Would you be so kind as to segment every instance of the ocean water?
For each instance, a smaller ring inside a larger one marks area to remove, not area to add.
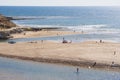
[[[80,35],[71,35],[71,38],[66,37],[67,39],[71,39],[72,37],[76,37],[75,38],[73,41],[93,40],[101,40],[99,39],[110,41],[120,42],[120,11],[119,7],[89,7],[91,6],[85,7],[48,7],[43,7],[35,6],[37,7],[27,6],[29,7],[21,6],[23,7],[17,6],[0,6],[0,13],[6,16],[8,16],[20,18],[29,18],[26,20],[14,20],[12,21],[21,26],[28,27],[59,27],[65,29],[63,28],[73,30],[79,31],[83,31],[88,34],[83,35],[86,36],[85,38]],[[75,40],[76,38],[80,38],[79,40]],[[28,19],[30,18],[35,18],[33,19]]]
[[[76,72],[76,67],[62,65],[50,64],[43,63],[37,62],[28,61],[18,60],[13,59],[5,58],[0,57],[0,80],[120,80],[120,74],[119,72],[111,71],[98,70],[92,69],[83,68],[79,68],[79,73]]]

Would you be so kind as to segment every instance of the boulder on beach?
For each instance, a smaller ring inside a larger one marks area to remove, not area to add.
[[[10,34],[7,32],[0,31],[0,39],[6,39],[10,38]]]

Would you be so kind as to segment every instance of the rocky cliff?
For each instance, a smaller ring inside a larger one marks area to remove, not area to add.
[[[0,15],[0,28],[3,29],[3,28],[6,29],[13,27],[17,27],[15,26],[17,25],[12,22],[6,17],[2,15]]]
[[[15,25],[14,23],[10,21],[10,19],[0,14],[0,40],[3,39],[8,39],[10,36],[10,32],[8,31],[5,30],[13,27],[16,27],[16,23]]]

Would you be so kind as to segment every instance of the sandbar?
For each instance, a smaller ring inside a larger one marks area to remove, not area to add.
[[[112,68],[119,69],[120,67],[120,49],[120,43],[106,42],[102,43],[94,41],[87,41],[79,43],[64,43],[64,44],[61,42],[45,41],[41,42],[42,41],[39,41],[35,42],[21,42],[13,44],[5,43],[0,43],[0,56],[5,57],[15,58],[27,60],[39,61],[40,62],[58,63],[67,64],[77,66],[82,66],[90,68],[94,67],[99,68]]]

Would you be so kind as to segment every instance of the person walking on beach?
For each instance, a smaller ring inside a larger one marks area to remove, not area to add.
[[[43,40],[41,40],[41,43],[43,43]]]
[[[116,55],[116,51],[114,51],[114,55]]]
[[[102,40],[100,40],[100,43],[102,43]]]

